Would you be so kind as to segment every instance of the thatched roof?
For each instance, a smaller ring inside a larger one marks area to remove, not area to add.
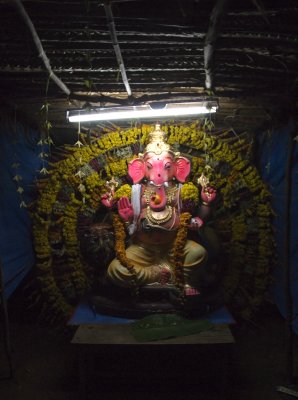
[[[221,126],[253,128],[266,119],[272,108],[279,104],[296,104],[298,96],[297,82],[298,74],[298,3],[294,0],[117,0],[105,3],[92,0],[13,0],[0,2],[1,39],[0,54],[0,101],[12,104],[34,114],[48,98],[50,105],[50,120],[55,128],[68,129],[65,113],[67,108],[79,108],[85,105],[140,104],[150,101],[194,100],[211,97],[218,99],[220,108],[216,118]],[[48,79],[50,70],[54,79]]]

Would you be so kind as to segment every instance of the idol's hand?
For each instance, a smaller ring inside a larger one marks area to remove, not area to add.
[[[197,230],[202,227],[204,223],[202,219],[198,217],[193,217],[195,218],[191,218],[189,226],[190,231],[191,230]]]
[[[102,204],[108,208],[112,208],[114,206],[115,202],[114,198],[113,198],[109,192],[106,193],[101,196],[101,200]]]
[[[207,186],[203,188],[201,192],[201,197],[203,204],[209,205],[216,197],[216,189],[210,186]]]
[[[120,198],[117,204],[118,208],[118,212],[120,216],[124,222],[130,222],[133,218],[134,214],[132,206],[128,198],[127,197],[123,197],[121,198]]]

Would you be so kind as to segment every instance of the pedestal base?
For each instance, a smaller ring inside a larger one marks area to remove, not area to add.
[[[130,324],[89,324],[79,326],[72,340],[72,344],[76,345],[78,349],[79,359],[80,399],[84,400],[92,397],[94,389],[97,393],[102,393],[104,398],[105,390],[111,395],[113,390],[130,391],[132,396],[141,389],[148,396],[147,390],[165,390],[169,391],[168,395],[176,390],[185,390],[180,394],[187,398],[187,390],[195,391],[203,393],[216,390],[216,398],[227,398],[227,384],[226,380],[231,349],[234,340],[228,325],[217,325],[212,329],[196,334],[168,339],[142,343],[137,342],[130,332]],[[175,389],[177,383],[180,389]]]

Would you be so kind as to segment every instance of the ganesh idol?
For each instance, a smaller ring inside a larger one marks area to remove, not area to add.
[[[116,200],[111,191],[102,196],[102,203],[110,209],[117,209],[118,217],[125,227],[126,233],[130,238],[124,257],[117,257],[110,262],[107,271],[107,279],[115,285],[126,288],[141,287],[176,287],[186,299],[195,297],[200,295],[200,284],[201,270],[207,261],[208,255],[206,249],[196,241],[188,239],[188,231],[198,231],[203,225],[204,221],[216,196],[216,190],[209,185],[208,180],[201,177],[200,184],[201,188],[200,199],[200,204],[195,204],[191,211],[182,200],[181,192],[190,173],[191,165],[188,159],[173,151],[166,140],[166,135],[157,124],[155,130],[149,134],[148,143],[143,154],[140,154],[128,164],[128,174],[133,182],[130,197],[124,196]]]

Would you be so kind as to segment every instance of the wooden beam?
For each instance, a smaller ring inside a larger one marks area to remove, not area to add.
[[[70,90],[56,75],[53,71],[51,67],[50,62],[43,48],[42,44],[34,26],[21,1],[19,0],[12,0],[18,11],[31,32],[32,36],[39,53],[39,56],[42,60],[45,66],[45,67],[49,74],[49,78],[53,80],[59,87],[67,96],[70,94]]]
[[[214,7],[210,18],[210,22],[209,26],[208,31],[205,38],[204,53],[204,66],[206,75],[205,82],[205,86],[207,90],[213,89],[213,68],[214,56],[215,44],[218,34],[220,23],[226,7],[228,0],[217,0],[217,1]]]
[[[125,67],[120,48],[117,37],[117,35],[115,27],[114,19],[110,3],[108,2],[104,2],[103,4],[105,10],[109,28],[112,42],[115,53],[120,71],[124,85],[126,89],[129,98],[132,94],[131,90],[126,73]]]

